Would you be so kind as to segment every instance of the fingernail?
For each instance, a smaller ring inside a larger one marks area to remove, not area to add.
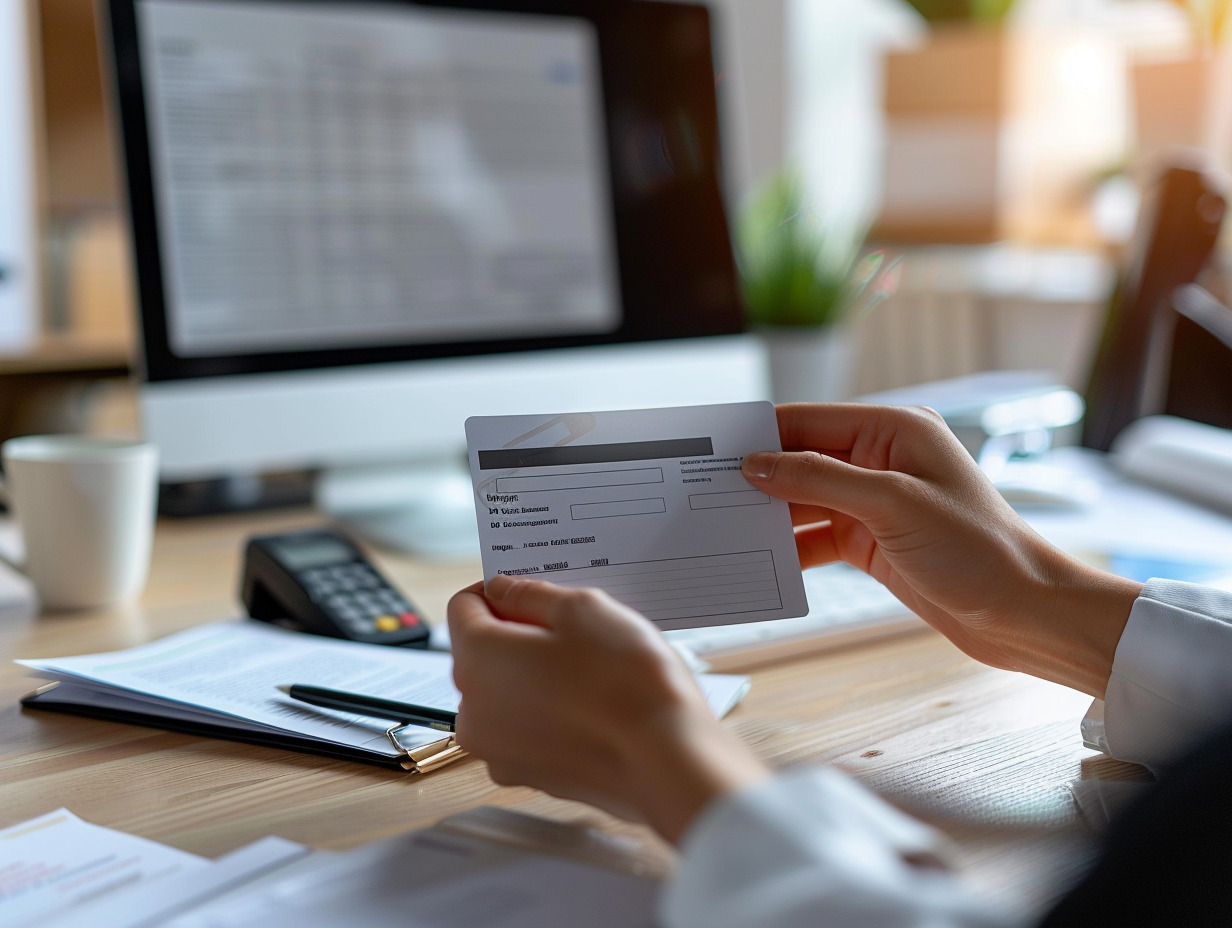
[[[742,462],[742,471],[745,476],[758,479],[767,479],[771,477],[780,456],[779,452],[755,452],[746,456]]]

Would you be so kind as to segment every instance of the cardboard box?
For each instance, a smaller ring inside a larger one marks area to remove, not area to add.
[[[1135,62],[1130,70],[1135,132],[1134,161],[1149,176],[1154,176],[1172,151],[1181,148],[1198,149],[1207,153],[1213,164],[1226,169],[1232,167],[1232,50],[1216,55],[1195,55],[1171,59]]]
[[[877,241],[973,243],[1004,240],[1035,244],[1088,245],[1095,239],[1086,203],[1096,175],[1125,158],[1127,133],[1124,63],[1119,47],[1105,37],[1072,29],[1061,32],[955,25],[934,28],[925,46],[886,55],[884,78],[885,141],[882,208],[873,233]]]

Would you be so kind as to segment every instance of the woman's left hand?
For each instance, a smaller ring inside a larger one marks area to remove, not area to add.
[[[494,781],[506,785],[529,785],[564,798],[584,801],[626,818],[648,823],[670,841],[676,841],[699,812],[713,799],[769,775],[765,767],[717,722],[685,663],[647,619],[597,590],[564,589],[542,581],[501,576],[458,592],[450,601],[448,614],[454,659],[454,680],[462,695],[456,733],[460,745],[486,761]]]

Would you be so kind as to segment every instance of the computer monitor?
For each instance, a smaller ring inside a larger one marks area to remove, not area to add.
[[[473,508],[462,468],[466,416],[748,400],[769,396],[764,355],[745,327],[724,206],[710,12],[697,4],[636,0],[107,0],[134,246],[142,344],[140,387],[143,428],[160,449],[164,482],[303,468],[320,470],[317,499],[324,509],[381,541],[413,550],[466,549],[474,537]]]

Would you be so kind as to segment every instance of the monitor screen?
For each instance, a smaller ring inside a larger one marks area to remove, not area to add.
[[[143,426],[160,447],[164,480],[293,467],[333,468],[462,450],[467,415],[568,411],[766,398],[764,362],[747,334],[726,219],[710,11],[699,4],[630,0],[108,0],[114,81],[121,124],[140,313]]]
[[[518,2],[344,2],[316,0],[110,0],[111,23],[138,272],[145,376],[151,381],[740,332],[743,323],[724,210],[709,15],[705,7],[634,0],[522,0]]]
[[[557,16],[521,16],[362,4],[313,3],[289,14],[287,4],[145,0],[138,6],[142,72],[150,76],[146,113],[151,145],[158,243],[164,270],[168,348],[182,358],[413,343],[472,342],[535,336],[609,334],[621,321],[595,29],[589,21]]]

